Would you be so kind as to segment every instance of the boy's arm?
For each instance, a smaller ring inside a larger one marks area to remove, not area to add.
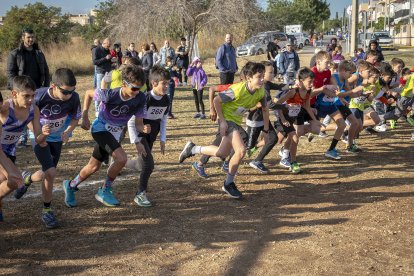
[[[39,109],[36,105],[34,108],[34,117],[32,121],[33,132],[35,136],[35,142],[41,146],[46,146],[46,139],[47,137],[50,133],[50,129],[48,125],[41,126],[40,123],[40,113]]]
[[[209,87],[209,98],[210,114],[209,116],[212,121],[216,121],[217,119],[217,114],[214,105],[215,92],[218,92],[217,87],[218,86],[213,86]]]
[[[90,127],[90,123],[88,115],[89,110],[93,97],[94,99],[95,90],[91,89],[92,90],[88,90],[85,92],[84,101],[82,115],[82,122],[81,127],[86,130],[88,130]]]
[[[161,120],[160,125],[160,146],[161,154],[164,155],[165,153],[166,135],[167,125],[167,121],[168,117],[165,113]]]
[[[214,99],[214,106],[216,110],[218,119],[219,119],[220,129],[220,135],[225,138],[227,130],[228,126],[223,114],[222,109],[222,104],[223,102],[220,96],[216,96]]]

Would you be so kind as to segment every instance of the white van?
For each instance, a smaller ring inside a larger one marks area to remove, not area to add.
[[[310,43],[310,39],[307,34],[303,33],[289,33],[289,35],[291,35],[295,36],[297,43],[298,48],[300,49],[304,47],[305,45],[309,45]]]

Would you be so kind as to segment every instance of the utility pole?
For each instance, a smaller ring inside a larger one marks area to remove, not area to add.
[[[357,42],[358,26],[359,2],[358,0],[352,0],[352,27],[350,30],[350,31],[351,42],[350,53],[348,54],[353,55],[354,51],[358,48]]]

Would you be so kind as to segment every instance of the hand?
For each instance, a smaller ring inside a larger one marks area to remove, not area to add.
[[[209,116],[212,121],[216,121],[217,119],[217,114],[215,108],[210,108],[210,112]]]
[[[112,58],[112,57],[110,54],[106,55],[105,59],[106,58],[108,60]]]
[[[146,124],[145,126],[144,124],[143,131],[142,132],[146,134],[149,134],[151,131],[151,125],[150,124]]]
[[[48,136],[50,133],[50,127],[47,125],[43,125],[42,128],[42,132],[41,134],[45,135],[43,136]]]
[[[81,128],[85,130],[89,130],[90,128],[90,122],[88,116],[86,115],[87,116],[83,116],[82,119]]]
[[[287,120],[283,119],[281,119],[283,125],[287,127],[291,126],[290,125],[290,124]]]
[[[160,150],[162,155],[166,154],[165,153],[165,142],[164,141],[160,141]]]
[[[227,132],[228,126],[227,122],[225,120],[221,120],[223,121],[220,121],[220,135],[223,137],[225,137]]]
[[[67,143],[69,141],[70,135],[72,133],[68,132],[66,132],[66,131],[62,133],[61,138],[64,143]]]
[[[146,157],[147,155],[145,148],[143,144],[139,142],[139,143],[134,144],[136,145],[136,147],[138,155],[143,155],[141,156]]]

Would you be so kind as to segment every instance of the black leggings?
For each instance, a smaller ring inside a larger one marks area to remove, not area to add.
[[[255,161],[259,161],[262,162],[265,157],[266,157],[276,144],[278,141],[278,137],[276,132],[274,128],[270,123],[269,125],[268,142],[266,143],[265,144],[256,158]],[[262,127],[249,127],[248,125],[247,131],[249,139],[247,145],[247,149],[252,149],[257,143],[260,133],[263,129],[263,125]]]
[[[151,175],[154,169],[154,161],[152,153],[152,150],[153,142],[147,140],[151,140],[150,139],[148,134],[147,136],[142,138],[141,142],[144,147],[146,152],[146,156],[145,157],[142,155],[138,156],[138,160],[143,162],[142,163],[142,169],[140,175],[139,186],[137,194],[147,190],[148,182]]]
[[[203,89],[199,90],[193,89],[193,93],[195,101],[196,109],[199,114],[200,112],[200,106],[201,108],[201,113],[204,114],[205,114],[205,109],[203,101]]]

